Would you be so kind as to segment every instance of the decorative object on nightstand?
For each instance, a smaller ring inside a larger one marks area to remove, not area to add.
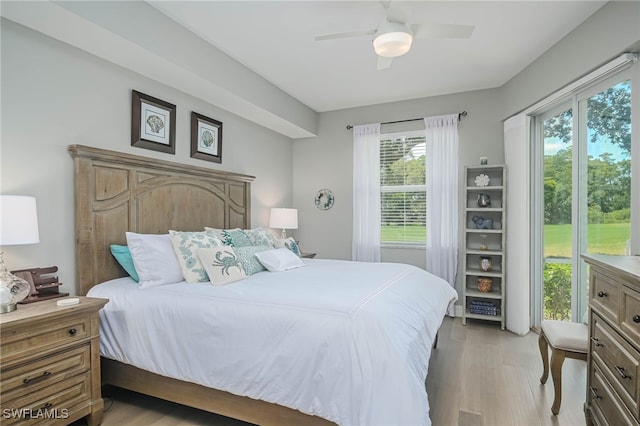
[[[5,413],[17,413],[15,417],[3,418],[3,423],[21,425],[42,424],[61,426],[70,424],[86,416],[87,426],[98,426],[102,420],[104,404],[101,394],[100,365],[99,311],[109,300],[100,298],[78,297],[69,299],[49,300],[21,306],[17,311],[0,316],[0,363],[3,367],[0,371],[0,412]],[[29,420],[26,416],[37,413],[39,418]],[[64,307],[64,301],[68,301],[73,304]]]
[[[1,195],[0,200],[0,246],[9,245],[22,245],[39,243],[39,236],[36,201],[34,197],[7,195]],[[7,269],[0,251],[0,313],[8,313],[17,309],[17,304],[29,295],[31,288],[26,280],[10,273]]]
[[[58,270],[57,266],[42,268],[35,268],[20,270],[14,270],[12,273],[28,282],[30,286],[30,292],[28,297],[20,302],[22,304],[30,303],[48,299],[68,296],[70,293],[59,293],[59,287],[63,284],[59,282],[58,277],[54,275]]]
[[[310,253],[302,252],[301,255],[302,258],[316,258],[314,257],[318,254],[316,253]]]
[[[289,208],[271,208],[269,227],[279,229],[281,229],[281,239],[286,239],[286,229],[298,229],[298,213],[297,209]]]
[[[504,220],[506,212],[505,205],[505,167],[501,165],[478,165],[465,167],[464,214],[463,284],[462,295],[463,309],[462,322],[464,326],[469,318],[498,322],[503,330],[505,329],[505,295],[506,291],[505,258],[505,231]]]

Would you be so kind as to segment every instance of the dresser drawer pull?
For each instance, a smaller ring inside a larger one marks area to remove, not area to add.
[[[602,399],[602,397],[598,395],[597,390],[596,388],[592,387],[590,387],[590,391],[593,399],[595,400]]]
[[[604,344],[600,343],[599,339],[594,337],[591,337],[591,339],[594,344],[594,346],[599,347],[604,347]]]
[[[35,378],[31,378],[27,377],[28,378],[23,379],[23,384],[28,384],[36,382],[44,379],[50,376],[52,373],[48,371],[45,371],[39,376]]]
[[[24,413],[25,420],[26,419],[31,419],[33,415],[42,410],[46,410],[53,406],[53,404],[49,402],[48,402],[38,409],[34,410],[29,410]]]
[[[53,406],[53,403],[49,402],[47,403],[46,403],[40,408],[43,410],[45,410]]]
[[[634,315],[632,319],[634,323],[640,323],[640,315]]]
[[[631,379],[631,376],[628,376],[625,371],[623,367],[617,366],[614,367],[622,379]]]
[[[603,291],[599,291],[597,294],[599,298],[607,297],[608,295],[607,293]]]
[[[77,332],[78,331],[74,328],[70,328],[72,329],[69,329],[68,333],[72,336],[76,334]]]

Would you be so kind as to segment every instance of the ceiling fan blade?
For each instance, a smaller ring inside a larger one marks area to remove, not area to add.
[[[386,57],[378,56],[377,67],[377,71],[390,68],[394,59],[391,57]]]
[[[363,31],[359,31],[340,33],[330,34],[318,36],[315,37],[315,40],[318,41],[347,38],[355,37],[370,36],[376,34],[376,28],[371,30]]]
[[[476,27],[472,25],[442,24],[433,24],[422,24],[412,25],[412,29],[414,38],[431,38],[435,39],[452,38],[469,38]]]
[[[406,2],[396,2],[389,0],[381,0],[380,2],[385,10],[386,12],[386,17],[388,21],[400,23],[408,23],[410,19],[411,13],[411,9],[410,5]]]

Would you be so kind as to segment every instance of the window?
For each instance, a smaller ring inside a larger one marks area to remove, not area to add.
[[[426,241],[426,190],[425,179],[426,175],[425,150],[425,135],[421,131],[387,134],[381,134],[380,139],[381,240],[382,244],[395,245],[424,245]]]

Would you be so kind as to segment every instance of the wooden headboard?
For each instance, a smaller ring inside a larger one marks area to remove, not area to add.
[[[250,227],[250,186],[255,177],[155,159],[79,145],[71,145],[68,149],[74,161],[76,264],[76,286],[78,295],[85,295],[91,287],[99,283],[126,275],[111,255],[109,245],[114,244],[126,245],[125,231],[153,234],[166,233],[171,229],[186,231],[201,231],[206,226],[217,228],[240,228],[245,229]]]

